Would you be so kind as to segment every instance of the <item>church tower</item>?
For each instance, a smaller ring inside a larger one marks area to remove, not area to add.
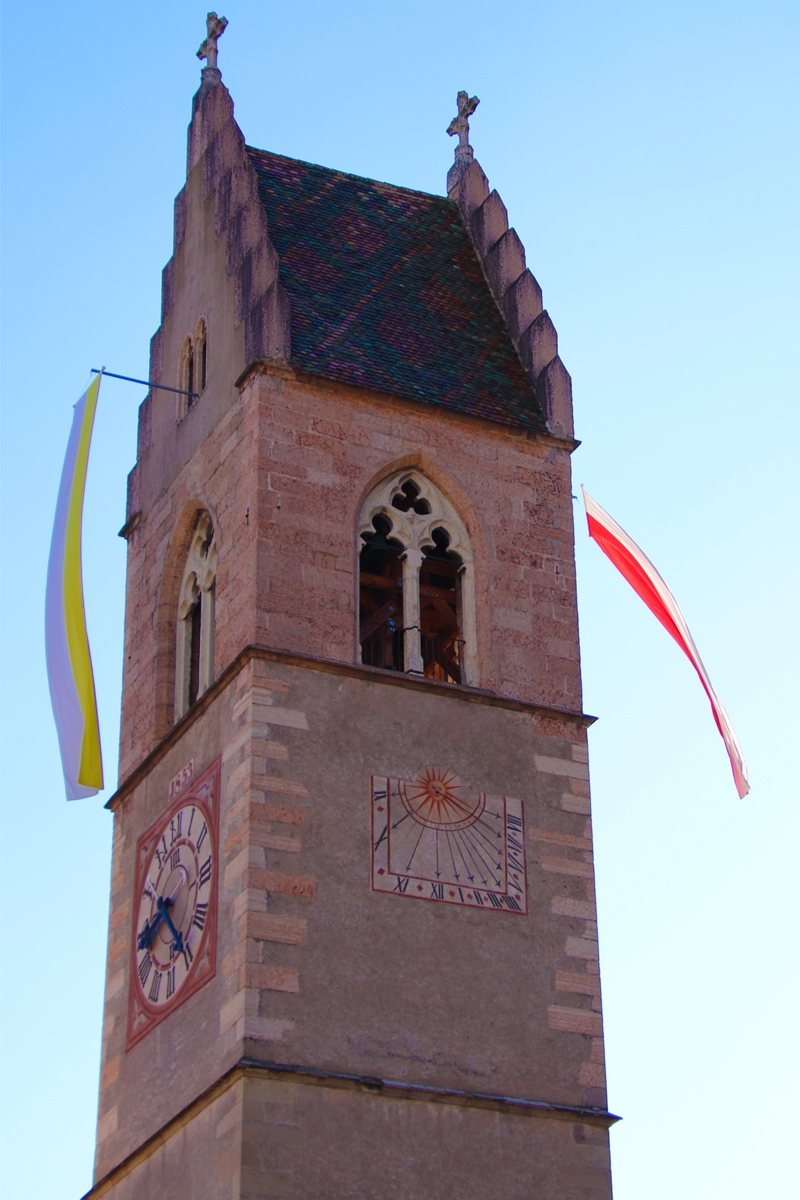
[[[163,273],[161,324],[151,342],[150,393],[142,406],[124,530],[129,550],[119,791],[113,796],[114,851],[94,1198],[214,1200],[280,1196],[300,1200],[471,1198],[590,1200],[612,1196],[593,876],[586,728],[581,699],[570,474],[573,435],[570,379],[557,354],[556,334],[505,208],[472,155],[468,119],[478,102],[462,92],[450,131],[460,139],[444,198],[271,154],[246,145],[215,61],[224,22],[212,14],[189,132],[187,182],[175,201],[174,252]]]

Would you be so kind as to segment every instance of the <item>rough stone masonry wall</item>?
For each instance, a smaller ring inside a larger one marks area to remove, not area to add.
[[[586,1122],[543,1122],[532,1116],[510,1117],[488,1110],[390,1098],[372,1093],[317,1088],[307,1082],[278,1082],[245,1070],[224,1090],[210,1098],[168,1131],[123,1171],[89,1193],[93,1200],[153,1200],[182,1195],[197,1200],[255,1200],[264,1197],[291,1197],[295,1200],[326,1200],[383,1195],[411,1200],[436,1194],[476,1200],[500,1194],[507,1200],[610,1200],[608,1131]],[[354,1141],[353,1130],[357,1124],[363,1135]]]
[[[581,702],[569,453],[565,443],[535,438],[429,407],[322,381],[297,378],[290,369],[266,366],[252,371],[241,393],[207,439],[149,510],[142,512],[130,536],[125,676],[119,777],[123,780],[171,726],[177,593],[187,541],[196,512],[204,506],[213,517],[218,543],[215,673],[219,673],[249,643],[345,662],[357,661],[357,555],[355,527],[363,497],[381,477],[406,465],[422,469],[449,496],[466,522],[475,558],[480,687],[526,701],[577,710]]]
[[[254,1058],[425,1085],[604,1109],[606,1101],[584,720],[553,716],[380,672],[366,679],[357,667],[309,667],[252,652],[160,747],[157,757],[115,801],[115,838],[96,1170],[98,1180],[155,1136],[174,1137],[167,1127],[244,1055]],[[530,910],[528,917],[436,906],[369,890],[369,779],[372,772],[402,775],[438,758],[456,767],[478,788],[519,797],[524,801]],[[218,754],[222,760],[217,976],[128,1052],[125,1048],[136,840],[164,808],[171,780],[190,759],[200,774]],[[333,1129],[341,1143],[333,1171],[370,1178],[370,1163],[356,1161],[362,1145],[384,1144],[379,1126],[423,1122],[410,1142],[393,1142],[395,1169],[418,1170],[422,1138],[438,1163],[452,1154],[451,1138],[481,1139],[487,1163],[512,1127],[526,1130],[502,1194],[525,1196],[531,1174],[542,1183],[538,1196],[588,1197],[607,1184],[607,1137],[602,1129],[575,1124],[572,1137],[555,1114],[440,1118],[417,1102],[360,1095],[336,1100],[308,1089],[280,1083],[283,1104],[295,1105],[289,1122],[308,1147],[324,1147]],[[367,1194],[321,1187],[314,1177],[326,1154],[285,1155],[270,1140],[275,1132],[267,1112],[249,1136],[263,1182],[284,1171],[289,1195]],[[226,1180],[236,1181],[238,1142],[218,1161]],[[156,1164],[150,1164],[133,1193],[147,1199]],[[201,1134],[202,1154],[216,1172],[214,1155]],[[180,1072],[164,1077],[163,1063],[181,1063]],[[347,1137],[336,1124],[345,1109]]]
[[[277,373],[259,375],[250,386],[259,403],[259,532],[261,539],[259,562],[260,621],[268,644],[349,661],[355,658],[356,556],[354,530],[363,496],[380,478],[405,465],[418,466],[448,495],[465,521],[475,551],[481,687],[530,701],[573,708],[580,707],[569,456],[564,448],[418,404],[368,396],[324,381],[314,388]]]
[[[219,552],[216,592],[216,674],[235,657],[241,647],[256,640],[255,609],[256,551],[255,522],[248,523],[247,511],[257,490],[257,462],[251,450],[255,440],[257,413],[239,400],[231,406],[202,446],[148,511],[142,514],[129,531],[123,691],[119,776],[122,781],[173,725],[178,594],[190,540],[199,511],[207,510],[212,516]]]

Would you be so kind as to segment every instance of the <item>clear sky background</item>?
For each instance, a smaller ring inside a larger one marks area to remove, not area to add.
[[[476,156],[506,204],[559,333],[561,355],[573,377],[577,436],[574,476],[643,546],[674,590],[748,757],[753,793],[740,803],[705,697],[687,661],[587,536],[576,504],[578,573],[586,710],[600,716],[590,735],[609,1105],[625,1119],[611,1131],[615,1200],[743,1200],[797,1197],[798,961],[797,605],[798,285],[798,102],[800,10],[792,0],[445,2],[270,3],[230,0],[219,61],[246,139],[256,146],[410,187],[443,193],[454,144],[445,134],[459,87],[482,99],[471,125]],[[102,806],[115,785],[123,625],[125,479],[134,462],[137,407],[145,390],[108,379],[101,391],[85,506],[85,582],[109,790],[98,799],[66,804],[45,679],[42,629],[45,571],[56,493],[73,407],[93,366],[146,378],[149,339],[159,323],[161,270],[172,252],[172,201],[185,179],[185,140],[206,8],[180,0],[162,5],[31,0],[5,9],[3,44],[3,746],[2,1012],[5,1194],[17,1200],[76,1200],[92,1183],[112,820]]]

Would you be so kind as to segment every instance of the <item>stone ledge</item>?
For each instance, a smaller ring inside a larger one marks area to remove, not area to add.
[[[97,1200],[110,1194],[115,1185],[168,1141],[202,1111],[242,1079],[253,1079],[267,1075],[277,1081],[285,1080],[306,1085],[360,1091],[393,1099],[418,1100],[591,1125],[606,1129],[622,1119],[606,1109],[492,1094],[476,1093],[323,1070],[308,1066],[275,1063],[244,1057],[237,1062],[206,1090],[93,1186],[80,1200]]]
[[[436,404],[397,392],[383,392],[373,388],[343,381],[323,374],[315,374],[288,363],[282,359],[252,359],[233,383],[241,394],[254,377],[260,374],[279,378],[339,395],[355,394],[375,403],[391,404],[396,402],[429,412],[433,409],[451,419],[459,419],[517,438],[536,440],[555,445],[570,454],[582,444],[572,433],[563,433],[550,429],[535,431],[518,426],[494,421],[479,415],[444,408]]]
[[[199,717],[230,684],[249,662],[253,659],[307,668],[445,697],[517,711],[568,722],[588,729],[598,718],[578,711],[528,702],[481,689],[431,680],[380,668],[333,660],[250,644],[242,650],[183,717],[175,724],[139,765],[121,782],[104,807],[113,811]],[[553,760],[563,764],[572,771],[586,773],[586,768],[566,760]]]

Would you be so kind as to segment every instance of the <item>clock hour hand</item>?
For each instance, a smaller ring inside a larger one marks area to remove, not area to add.
[[[143,928],[137,937],[137,950],[145,950],[149,948],[155,935],[163,920],[163,915],[159,907],[159,898],[148,880],[145,884],[145,891],[156,902],[157,911],[152,922],[146,921]],[[173,905],[179,891],[188,877],[183,868],[179,867],[181,878],[169,897],[163,901],[164,907],[168,908]]]
[[[166,902],[161,898],[157,898],[157,908],[160,915],[166,924],[173,937],[175,949],[178,953],[185,955],[185,950],[181,933],[175,927],[169,915]]]

